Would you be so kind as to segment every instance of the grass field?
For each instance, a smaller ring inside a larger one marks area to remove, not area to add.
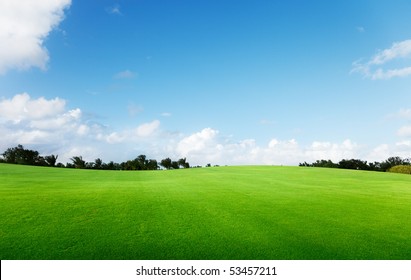
[[[136,172],[62,169],[0,164],[0,259],[355,259],[411,259],[411,175],[315,168],[258,166],[228,167]]]

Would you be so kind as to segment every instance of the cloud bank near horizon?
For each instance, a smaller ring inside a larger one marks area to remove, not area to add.
[[[58,154],[61,162],[66,163],[72,156],[81,155],[89,162],[99,157],[106,161],[122,161],[134,158],[140,154],[145,154],[149,157],[159,159],[170,157],[178,158],[185,157],[191,164],[198,165],[212,164],[227,165],[261,164],[294,165],[305,161],[310,162],[320,159],[330,159],[334,161],[351,158],[359,158],[371,161],[379,161],[394,155],[407,156],[407,152],[411,147],[411,131],[409,125],[399,128],[397,134],[403,139],[393,145],[382,143],[376,147],[367,147],[363,144],[356,143],[349,139],[344,139],[338,143],[317,140],[307,145],[302,145],[295,139],[284,140],[272,139],[265,145],[261,145],[254,139],[245,139],[238,141],[234,141],[229,137],[224,136],[218,129],[207,127],[191,134],[181,133],[171,133],[164,128],[159,120],[137,124],[129,129],[117,130],[87,119],[80,108],[68,109],[66,100],[60,98],[46,99],[42,97],[34,99],[26,92],[0,101],[0,134],[4,136],[0,145],[1,151],[18,144],[37,149],[44,154]],[[407,120],[409,109],[401,109],[397,115]]]

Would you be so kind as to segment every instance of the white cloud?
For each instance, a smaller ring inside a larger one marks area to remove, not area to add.
[[[2,45],[0,49],[0,74],[4,74],[8,69],[17,69],[24,70],[33,67],[37,67],[45,71],[49,56],[48,52],[44,45],[44,41],[49,34],[64,18],[64,10],[70,6],[72,0],[43,0],[39,1],[23,0],[0,0],[0,41]]]
[[[411,149],[411,141],[407,140],[406,141],[402,141],[392,144],[394,145],[382,144],[380,145],[375,148],[367,155],[367,159],[370,161],[382,161],[388,158],[389,157],[395,156],[399,156],[403,158],[408,158],[410,157]]]
[[[112,132],[114,133],[110,133],[106,138],[106,140],[109,144],[120,143],[121,143],[126,139],[125,136],[119,133],[115,132]]]
[[[57,98],[51,100],[47,100],[42,97],[33,101],[27,93],[24,93],[15,95],[12,99],[0,101],[0,119],[9,121],[18,122],[26,120],[36,120],[40,119],[60,113],[64,110],[65,105],[65,101],[61,99]]]
[[[184,138],[179,142],[177,146],[177,150],[181,155],[186,157],[193,153],[199,153],[203,154],[210,150],[214,150],[218,147],[215,142],[215,137],[220,133],[216,130],[210,128],[206,128],[201,131]]]
[[[399,114],[399,117],[406,119],[411,119],[411,110],[410,108],[406,109],[404,109],[404,108],[400,110],[398,116]]]
[[[383,50],[379,52],[374,56],[370,62],[375,65],[381,65],[389,61],[399,58],[405,58],[410,56],[411,52],[411,40],[404,40],[406,41],[399,42],[395,42],[392,46],[391,48]]]
[[[147,137],[151,136],[156,132],[160,125],[160,121],[156,120],[153,121],[148,123],[145,123],[137,127],[135,131],[136,132],[136,136],[141,137]]]
[[[208,161],[217,164],[285,164],[294,165],[304,161],[314,161],[318,159],[330,159],[337,162],[342,159],[357,157],[360,146],[350,140],[346,140],[341,143],[321,142],[317,141],[306,147],[300,146],[296,139],[285,140],[271,139],[266,146],[258,145],[255,139],[247,139],[234,143],[220,136],[218,131],[211,128],[206,128],[180,140],[176,146],[177,156],[186,157],[195,164],[205,165]]]
[[[396,42],[390,48],[380,51],[366,63],[362,63],[359,61],[354,62],[352,67],[351,73],[360,73],[365,77],[370,78],[373,80],[390,79],[396,77],[405,77],[411,75],[411,66],[401,67],[396,67],[388,70],[386,64],[400,59],[407,62],[411,65],[411,63],[406,59],[409,59],[411,55],[411,40],[404,40],[406,41]]]
[[[69,162],[72,156],[82,155],[85,160],[92,161],[98,157],[102,158],[106,161],[112,160],[118,162],[130,159],[141,153],[159,160],[166,157],[177,159],[185,156],[191,165],[204,165],[208,163],[223,165],[259,164],[296,165],[301,162],[313,162],[319,159],[330,159],[335,162],[345,159],[354,158],[376,161],[381,161],[391,156],[409,157],[411,150],[411,138],[406,138],[394,144],[382,144],[373,148],[362,146],[349,139],[339,142],[317,141],[308,144],[302,145],[295,139],[282,139],[274,138],[262,144],[251,138],[234,141],[232,136],[224,136],[216,129],[208,127],[191,134],[173,133],[162,130],[159,119],[140,124],[133,128],[118,130],[86,121],[80,108],[70,109],[66,108],[66,101],[58,98],[48,99],[43,97],[37,98],[31,98],[26,92],[7,99],[0,100],[0,151],[19,144],[27,145],[32,149],[36,149],[45,154],[58,154],[61,162]],[[405,126],[397,132],[403,137],[411,137],[411,126]],[[408,108],[400,111],[401,115],[408,116]]]
[[[386,80],[390,79],[394,77],[403,77],[411,75],[411,67],[407,67],[403,68],[397,69],[392,69],[384,70],[381,68],[377,69],[372,75],[371,73],[371,79],[376,80]]]
[[[2,135],[2,140],[0,144],[0,148],[3,149],[20,144],[38,147],[42,147],[43,152],[53,153],[57,151],[61,153],[75,146],[82,147],[88,142],[93,146],[93,141],[101,130],[99,126],[90,126],[82,119],[82,111],[78,108],[70,110],[66,109],[66,101],[60,98],[48,99],[42,97],[35,99],[30,97],[26,92],[22,94],[18,94],[9,99],[4,99],[0,101],[0,135]],[[65,160],[61,156],[59,160]]]
[[[80,121],[82,113],[80,109],[79,108],[60,114],[56,113],[56,114],[37,120],[30,121],[30,128],[36,129],[47,130],[51,130],[62,129],[63,127],[67,127],[70,129]]]
[[[321,159],[329,159],[333,161],[338,161],[342,159],[352,158],[357,157],[359,148],[357,144],[352,142],[352,141],[348,139],[340,143],[322,142],[316,141],[311,144],[312,145],[305,150],[305,155],[314,160]]]
[[[368,154],[367,159],[371,161],[380,161],[386,159],[391,156],[392,156],[392,152],[390,146],[387,144],[381,144],[376,147]]]
[[[411,125],[406,125],[408,126],[404,126],[399,129],[397,134],[402,137],[411,137]]]

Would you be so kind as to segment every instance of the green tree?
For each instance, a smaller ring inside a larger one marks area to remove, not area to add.
[[[179,169],[180,167],[178,161],[172,161],[171,166],[172,169]]]
[[[45,156],[44,159],[47,165],[53,167],[55,166],[57,161],[58,155],[53,155],[53,154],[49,156]]]
[[[186,159],[187,158],[182,158],[178,160],[178,165],[182,168],[189,168],[190,166]]]
[[[82,169],[86,167],[86,163],[82,158],[82,156],[75,156],[70,159],[72,162],[75,168],[79,168]]]
[[[150,170],[157,170],[159,167],[157,160],[151,159],[149,161],[148,159],[147,165],[147,169]]]
[[[44,163],[44,159],[40,156],[38,151],[37,151],[26,149],[21,145],[19,143],[19,145],[13,148],[9,148],[2,154],[5,162],[8,163],[18,164],[31,165],[41,165]]]
[[[161,160],[160,165],[164,167],[166,169],[171,169],[172,167],[172,160],[170,158],[166,158],[166,159]]]
[[[96,158],[98,159],[95,159],[94,166],[95,169],[101,169],[103,168],[103,164],[104,164],[102,160],[100,158]]]

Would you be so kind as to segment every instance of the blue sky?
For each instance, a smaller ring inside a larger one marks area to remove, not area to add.
[[[61,162],[67,162],[71,156],[81,155],[90,162],[99,157],[106,161],[123,161],[145,153],[149,158],[184,157],[193,164],[290,164],[321,159],[359,158],[371,161],[385,159],[389,156],[411,157],[411,29],[411,2],[403,0],[393,1],[196,1],[119,0],[89,1],[64,0],[20,1],[5,0],[0,3],[0,114],[0,150],[20,143],[44,154],[57,153]]]

